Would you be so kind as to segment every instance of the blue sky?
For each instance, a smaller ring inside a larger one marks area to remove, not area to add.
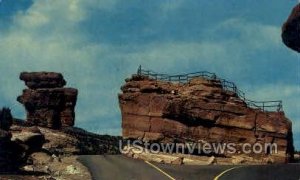
[[[300,149],[300,89],[299,85],[300,77],[300,56],[284,46],[280,39],[281,27],[297,0],[245,0],[241,1],[231,0],[161,0],[143,1],[133,0],[129,1],[121,0],[31,0],[2,0],[0,4],[0,70],[1,74],[0,83],[0,106],[11,106],[15,117],[25,118],[24,108],[16,101],[16,97],[21,93],[25,86],[18,78],[20,71],[57,71],[63,73],[70,87],[79,88],[79,97],[76,109],[76,125],[101,134],[121,134],[120,112],[117,97],[125,78],[134,73],[139,65],[161,72],[174,73],[184,73],[204,70],[215,72],[220,76],[235,82],[246,93],[248,98],[256,100],[264,100],[283,99],[285,113],[293,122],[294,135],[296,148]]]

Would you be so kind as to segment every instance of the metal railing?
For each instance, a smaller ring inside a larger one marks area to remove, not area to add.
[[[137,72],[137,75],[150,77],[148,78],[161,81],[163,81],[181,83],[187,83],[191,80],[195,78],[200,77],[210,80],[216,80],[220,82],[224,90],[233,92],[241,99],[246,103],[248,107],[254,108],[256,109],[260,109],[263,111],[276,111],[278,112],[283,111],[282,102],[281,100],[275,101],[254,101],[247,99],[244,92],[238,89],[235,83],[226,80],[218,77],[215,73],[212,73],[207,71],[203,71],[192,73],[176,75],[172,75],[157,73],[153,71],[149,70],[144,70],[140,65]]]

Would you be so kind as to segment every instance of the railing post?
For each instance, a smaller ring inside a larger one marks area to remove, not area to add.
[[[282,111],[282,101],[279,101],[278,107],[277,111],[279,112]]]
[[[233,89],[236,94],[237,94],[237,88],[234,84],[233,86]]]
[[[218,79],[217,78],[216,74],[214,73],[213,72],[212,79],[214,80]]]
[[[137,72],[137,75],[141,76],[142,74],[142,68],[140,64]]]

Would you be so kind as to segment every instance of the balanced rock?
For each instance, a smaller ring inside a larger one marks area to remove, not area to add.
[[[285,45],[294,50],[300,53],[300,4],[298,4],[292,11],[286,22],[283,24],[282,31],[282,39]]]
[[[30,73],[24,72],[20,74],[20,79],[25,81],[25,84],[30,88],[24,90],[22,95],[17,98],[18,101],[24,105],[27,112],[27,122],[32,125],[36,125],[46,127],[57,129],[61,127],[68,127],[74,125],[75,118],[75,114],[74,109],[76,104],[78,91],[73,88],[62,88],[66,83],[63,77],[60,73],[48,72],[34,72]]]
[[[256,143],[277,143],[278,147],[278,153],[273,155],[276,162],[283,162],[293,154],[292,124],[290,120],[286,118],[283,111],[275,106],[274,111],[270,110],[257,109],[247,104],[245,99],[240,97],[236,92],[226,89],[223,86],[221,79],[209,79],[201,77],[197,77],[184,83],[175,83],[167,81],[158,80],[142,75],[133,75],[131,79],[127,79],[125,84],[121,89],[124,93],[119,94],[119,100],[122,117],[123,138],[128,139],[137,139],[146,142],[171,143],[182,143],[191,142],[195,143],[202,141],[212,144],[215,143],[235,143],[237,152],[241,150],[241,145],[247,143],[253,145]],[[219,156],[231,156],[233,155],[213,152]],[[263,155],[269,155],[267,151]],[[248,156],[256,156],[252,154]]]

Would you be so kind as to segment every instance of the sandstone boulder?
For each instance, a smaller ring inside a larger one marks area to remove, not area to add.
[[[16,141],[18,143],[26,146],[27,148],[27,152],[25,153],[29,154],[33,152],[41,150],[42,147],[45,142],[45,138],[43,134],[39,133],[31,132],[22,132],[19,134],[14,134],[13,138],[12,136],[12,141]]]
[[[294,50],[300,53],[300,12],[300,4],[298,4],[292,11],[286,22],[283,24],[282,31],[282,39],[285,45]]]

